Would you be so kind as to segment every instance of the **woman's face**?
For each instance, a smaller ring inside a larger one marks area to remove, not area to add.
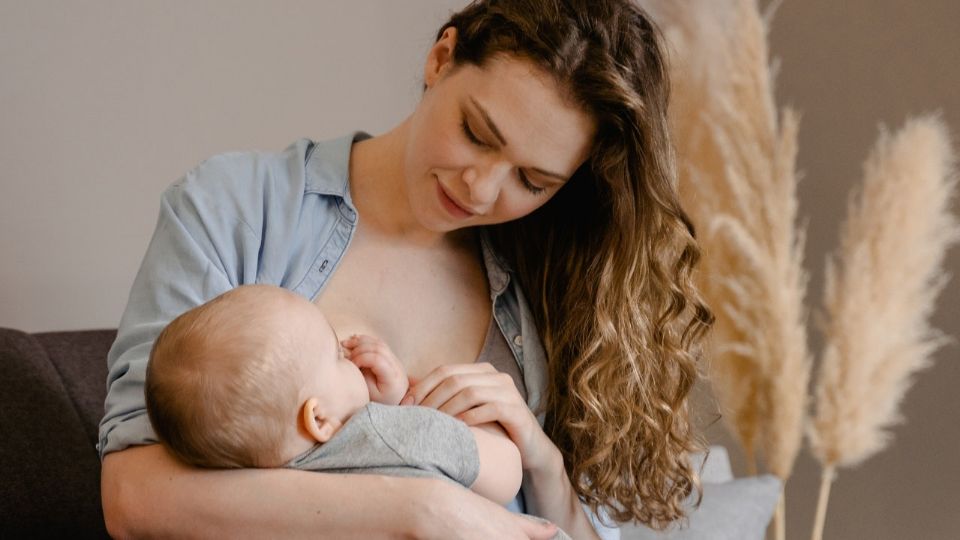
[[[492,58],[483,69],[470,65],[453,66],[450,58],[457,32],[451,27],[431,49],[425,71],[426,92],[411,120],[405,156],[406,190],[414,216],[426,229],[443,232],[470,226],[501,223],[527,215],[547,202],[587,158],[595,128],[593,119],[583,111],[566,103],[554,81],[527,61],[508,57]]]

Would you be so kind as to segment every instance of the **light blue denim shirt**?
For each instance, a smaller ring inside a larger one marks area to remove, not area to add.
[[[355,232],[358,218],[348,185],[349,153],[353,142],[370,136],[362,132],[320,143],[301,138],[280,153],[241,152],[220,154],[204,161],[163,192],[158,223],[131,290],[116,339],[109,352],[105,414],[100,424],[98,449],[101,456],[132,446],[158,442],[146,414],[144,396],[145,369],[153,341],[169,321],[186,311],[242,284],[264,283],[282,286],[314,301],[334,273]],[[481,235],[483,257],[487,272],[493,316],[511,348],[523,376],[531,409],[538,410],[545,386],[546,363],[545,354],[529,308],[510,271]]]

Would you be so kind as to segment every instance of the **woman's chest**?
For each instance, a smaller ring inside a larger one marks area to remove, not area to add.
[[[473,363],[481,350],[490,324],[491,308],[487,282],[479,258],[469,252],[443,251],[434,249],[402,247],[358,236],[344,255],[323,291],[314,301],[322,309],[339,337],[343,339],[352,334],[363,333],[378,337],[386,343],[406,367],[409,375],[421,377],[437,366],[453,363]]]

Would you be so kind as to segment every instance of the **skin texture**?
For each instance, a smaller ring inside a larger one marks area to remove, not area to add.
[[[547,202],[587,157],[594,127],[590,116],[564,103],[553,82],[526,63],[507,59],[495,60],[483,68],[470,65],[453,66],[447,57],[437,54],[435,68],[425,76],[428,89],[408,131],[405,150],[404,185],[412,217],[427,231],[444,232],[471,226],[507,222],[526,215]],[[438,182],[460,206],[471,211],[473,215],[458,219],[442,209],[433,193]],[[456,30],[449,28],[442,39],[455,40]],[[539,171],[555,172],[560,178],[549,176]]]
[[[424,69],[425,95],[412,115],[388,133],[354,144],[350,160],[351,194],[361,216],[359,229],[340,266],[317,301],[338,335],[369,334],[391,343],[414,382],[414,400],[460,416],[470,425],[498,421],[519,450],[525,473],[529,510],[558,524],[575,538],[595,538],[566,475],[560,455],[526,408],[513,384],[494,372],[476,372],[473,363],[489,321],[489,294],[469,226],[513,220],[539,208],[559,189],[561,181],[531,171],[537,167],[568,178],[587,157],[594,128],[589,116],[566,104],[555,84],[522,60],[505,58],[482,68],[452,64],[456,32],[451,28],[429,51]],[[353,538],[551,538],[556,528],[527,520],[480,496],[444,481],[357,475],[332,475],[283,470],[206,471],[183,466],[156,444],[109,454],[102,465],[102,494],[107,527],[113,536],[261,536]],[[439,185],[472,215],[450,212],[437,191]],[[486,125],[474,102],[483,106],[508,144],[504,146]],[[481,143],[477,145],[461,130],[464,110],[470,128]],[[520,179],[520,169],[534,187],[545,191],[534,193]],[[393,282],[386,269],[402,277]]]
[[[355,412],[372,401],[387,405],[398,405],[408,389],[408,380],[401,362],[384,342],[372,336],[354,335],[340,342],[323,313],[317,306],[286,290],[268,286],[254,286],[245,288],[257,295],[259,304],[280,319],[275,327],[277,334],[295,343],[296,356],[291,360],[299,363],[299,371],[304,374],[304,382],[300,391],[301,413],[296,420],[298,429],[287,431],[291,434],[284,445],[285,451],[281,462],[285,463],[319,443],[325,443],[336,434]],[[499,424],[489,423],[470,428],[477,445],[480,470],[471,490],[499,504],[505,505],[511,501],[520,488],[522,475],[520,453]]]

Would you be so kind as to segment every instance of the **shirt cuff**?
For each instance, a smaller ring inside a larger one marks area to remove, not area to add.
[[[101,427],[99,442],[97,446],[101,461],[109,453],[126,449],[131,446],[154,444],[159,442],[153,430],[145,411],[140,411],[121,418],[115,419]]]

